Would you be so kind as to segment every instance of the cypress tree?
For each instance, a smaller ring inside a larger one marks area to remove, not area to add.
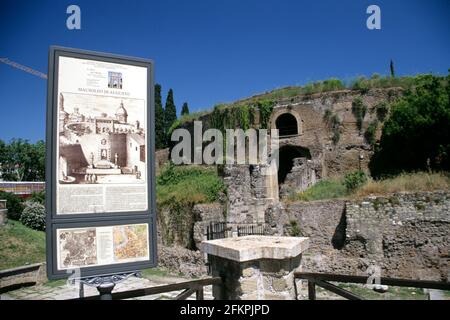
[[[189,110],[188,103],[186,102],[184,102],[182,106],[181,115],[182,116],[187,115],[189,114]]]
[[[161,84],[155,84],[155,145],[156,149],[161,149],[165,147],[166,145],[165,120],[164,117],[164,110],[162,106],[161,89]]]
[[[396,77],[395,76],[394,63],[392,59],[391,58],[390,65],[390,73],[392,78]]]
[[[170,140],[170,137],[168,136],[170,128],[177,118],[176,109],[173,98],[173,91],[174,90],[170,89],[167,96],[166,100],[164,113],[165,119],[165,126],[166,138],[167,144]]]

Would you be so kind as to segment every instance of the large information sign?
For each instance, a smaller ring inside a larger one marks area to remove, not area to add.
[[[73,269],[79,269],[82,276],[89,276],[132,271],[156,265],[155,205],[154,178],[154,132],[153,63],[148,60],[51,46],[49,57],[47,119],[47,165],[46,169],[47,249],[47,272],[50,279],[67,277]]]

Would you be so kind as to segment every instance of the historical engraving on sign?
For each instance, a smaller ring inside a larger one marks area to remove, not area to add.
[[[147,169],[147,115],[147,107],[146,69],[141,67],[65,57],[59,57],[58,113],[57,174],[58,195],[57,214],[117,212],[122,211],[143,211],[147,209]]]

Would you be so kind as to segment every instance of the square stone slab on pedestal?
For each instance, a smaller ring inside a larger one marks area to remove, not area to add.
[[[205,241],[201,243],[202,252],[212,255],[239,262],[263,259],[283,259],[296,257],[306,250],[309,245],[309,238],[305,237],[292,237],[270,236],[262,236],[253,235],[249,236],[220,239]]]

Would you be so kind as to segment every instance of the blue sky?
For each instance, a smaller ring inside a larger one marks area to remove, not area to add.
[[[184,100],[188,102],[192,111],[209,108],[220,102],[228,102],[278,87],[304,84],[310,81],[336,77],[346,80],[359,75],[384,74],[389,73],[389,59],[394,59],[397,75],[406,75],[430,72],[445,75],[450,67],[450,0],[438,0],[370,0],[264,1],[245,0],[135,1],[50,1],[0,0],[0,55],[43,72],[47,72],[48,46],[58,45],[149,58],[155,60],[155,79],[163,88],[164,101],[168,89],[173,88],[178,112]],[[46,81],[0,63],[0,139],[25,138],[34,141],[45,138]],[[79,5],[82,13],[81,30],[70,31],[66,27],[66,7],[71,4]],[[371,3],[381,7],[382,30],[371,30],[366,29],[366,9]]]

